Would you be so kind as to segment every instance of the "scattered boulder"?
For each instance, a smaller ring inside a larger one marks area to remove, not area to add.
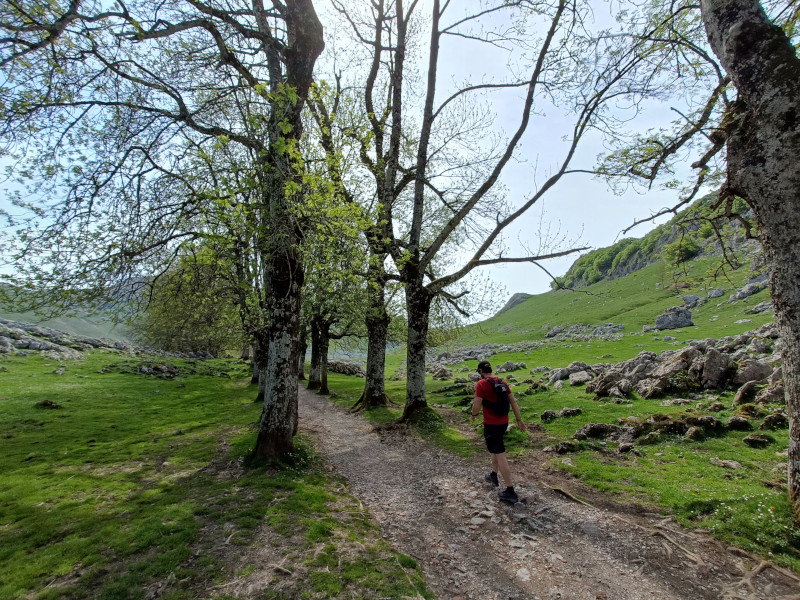
[[[625,443],[620,443],[617,449],[617,452],[621,454],[629,453],[634,450],[634,446],[632,443],[628,442],[623,442]]]
[[[707,296],[709,299],[718,298],[723,296],[725,292],[721,289],[714,289],[710,291],[709,292]]]
[[[657,330],[673,329],[677,329],[685,327],[693,326],[692,315],[690,310],[683,306],[670,307],[661,315],[657,317],[655,326]]]
[[[743,442],[747,445],[753,448],[765,448],[774,441],[772,438],[764,434],[754,433],[743,438]]]
[[[578,408],[572,408],[564,407],[560,412],[559,410],[558,416],[562,418],[576,416],[582,414],[582,409]]]
[[[789,420],[786,414],[782,411],[776,411],[766,417],[758,429],[765,430],[788,429],[789,425]]]
[[[747,431],[752,430],[752,426],[747,418],[740,416],[732,416],[728,421],[727,425],[728,429],[736,431]]]
[[[557,413],[553,410],[545,410],[541,415],[542,422],[548,423],[554,421],[557,417]]]

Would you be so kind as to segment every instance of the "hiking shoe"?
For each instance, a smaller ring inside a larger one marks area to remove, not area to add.
[[[499,483],[498,476],[496,472],[492,472],[490,473],[485,475],[484,480],[488,483],[489,483],[495,487],[499,487]]]
[[[519,499],[515,491],[507,489],[502,491],[498,492],[498,497],[500,501],[506,502],[512,505],[518,503]]]

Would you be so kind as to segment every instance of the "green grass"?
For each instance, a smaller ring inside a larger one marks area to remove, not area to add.
[[[276,467],[237,470],[251,451],[260,407],[251,401],[255,392],[244,364],[232,361],[168,361],[180,370],[176,379],[163,379],[135,374],[141,360],[96,352],[81,361],[68,362],[63,376],[52,373],[60,364],[37,356],[9,356],[2,359],[0,410],[4,424],[0,442],[3,458],[0,469],[0,598],[53,598],[143,599],[150,584],[167,582],[163,597],[175,600],[204,597],[208,588],[247,574],[218,552],[219,543],[210,532],[229,537],[228,544],[245,549],[264,526],[272,529],[271,539],[285,539],[293,562],[309,572],[312,586],[302,585],[306,597],[325,598],[345,593],[349,597],[427,594],[419,569],[402,566],[397,554],[381,539],[365,511],[346,492],[342,482],[329,476],[307,440],[298,439],[297,451]],[[350,548],[347,559],[320,574],[312,559],[319,544],[329,544],[337,551]],[[265,590],[265,597],[299,597],[300,590],[279,590]],[[366,568],[375,560],[384,565],[377,575]],[[44,400],[60,408],[38,408]]]

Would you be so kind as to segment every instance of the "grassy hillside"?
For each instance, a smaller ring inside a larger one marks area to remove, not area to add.
[[[91,314],[84,310],[77,309],[71,314],[66,314],[47,318],[31,311],[18,311],[4,296],[8,295],[9,289],[5,284],[0,284],[0,318],[39,325],[71,334],[95,338],[103,338],[118,341],[130,341],[130,333],[124,324],[114,322],[110,315]]]
[[[72,334],[94,338],[103,338],[118,341],[130,341],[130,334],[124,324],[116,324],[107,319],[85,315],[68,316],[45,319],[33,313],[28,312],[22,313],[5,310],[0,306],[0,318],[16,321],[31,323]]]
[[[771,314],[751,315],[746,310],[769,298],[766,289],[747,299],[732,303],[728,301],[729,295],[747,283],[750,268],[743,267],[729,274],[729,279],[712,277],[720,261],[712,256],[691,261],[684,270],[669,269],[663,261],[618,279],[600,282],[577,291],[559,290],[533,296],[519,305],[480,323],[466,327],[447,345],[452,348],[473,346],[486,343],[510,344],[547,339],[546,335],[553,327],[577,324],[600,325],[606,323],[624,325],[624,339],[621,343],[596,341],[591,343],[595,348],[610,344],[614,349],[614,360],[623,360],[637,354],[642,348],[636,345],[646,341],[649,350],[657,351],[669,346],[654,339],[664,335],[643,332],[643,326],[654,326],[656,318],[668,307],[682,305],[684,295],[695,294],[705,298],[712,289],[726,290],[723,296],[692,310],[695,325],[678,332],[667,332],[679,341],[732,335],[755,329],[773,318]],[[594,362],[596,351],[586,352],[585,344],[577,344],[560,361],[584,360]],[[544,352],[551,357],[558,348],[550,347]],[[559,361],[550,359],[543,365],[558,366]]]

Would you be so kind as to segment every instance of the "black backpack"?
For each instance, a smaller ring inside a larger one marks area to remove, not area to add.
[[[496,396],[496,402],[492,402],[482,398],[482,404],[498,416],[505,416],[509,414],[510,405],[509,398],[510,391],[508,385],[499,378],[493,377],[491,379],[487,379],[492,386]]]

